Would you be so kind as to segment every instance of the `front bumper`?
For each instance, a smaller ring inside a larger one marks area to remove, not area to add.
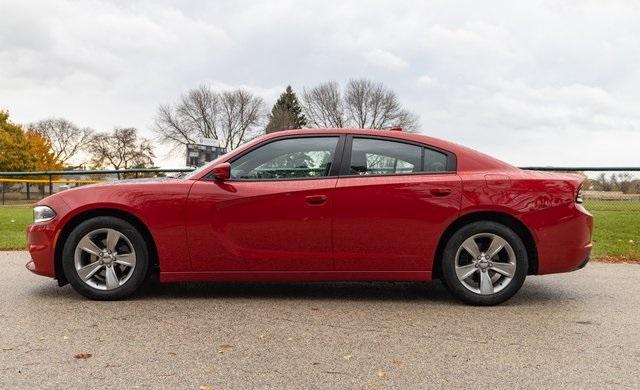
[[[55,277],[55,253],[56,230],[48,223],[42,224],[33,224],[28,227],[27,232],[27,248],[31,256],[31,260],[26,265],[27,269],[42,276]]]
[[[41,201],[37,204],[43,204],[53,208],[57,215],[54,219],[50,221],[30,224],[27,228],[27,249],[31,256],[31,260],[26,264],[26,268],[30,271],[39,275],[56,278],[55,259],[55,252],[56,244],[62,225],[62,219],[68,212],[68,207],[60,197],[54,195]]]

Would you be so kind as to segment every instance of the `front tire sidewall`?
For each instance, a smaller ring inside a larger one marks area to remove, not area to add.
[[[129,296],[135,292],[144,282],[147,276],[148,270],[149,258],[147,246],[143,237],[136,228],[126,221],[113,217],[96,217],[83,222],[75,227],[67,239],[63,248],[62,261],[62,267],[66,278],[76,291],[88,298],[96,300],[118,300]],[[90,232],[101,228],[109,228],[117,230],[126,236],[131,242],[134,248],[136,255],[136,265],[130,278],[121,286],[112,290],[101,290],[93,288],[80,279],[76,271],[74,261],[74,256],[76,247],[81,239]]]
[[[526,277],[528,269],[528,260],[526,248],[518,235],[512,230],[506,226],[495,222],[476,222],[465,226],[456,232],[449,240],[443,252],[442,263],[442,274],[444,283],[453,294],[459,299],[468,304],[486,306],[499,304],[511,298],[522,286]],[[457,277],[455,267],[455,260],[458,249],[466,239],[478,233],[493,233],[503,238],[510,244],[514,251],[516,258],[516,271],[514,276],[509,284],[505,288],[498,292],[490,295],[482,295],[468,290]]]

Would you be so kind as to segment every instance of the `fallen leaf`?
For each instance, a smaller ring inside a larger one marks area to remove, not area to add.
[[[200,388],[200,390],[213,390],[212,386],[208,385],[201,385]]]
[[[172,356],[176,356],[178,354],[175,352],[168,352],[168,354]]]
[[[343,358],[346,360],[350,360],[352,357],[352,355],[345,355]]]
[[[319,311],[319,308],[315,307],[311,307],[310,310],[315,311]]]
[[[2,350],[5,351],[9,351],[13,350],[13,347],[3,347]]]
[[[79,353],[73,356],[75,357],[73,358],[78,359],[87,359],[93,356],[92,355],[91,353]]]
[[[63,340],[68,340],[69,338],[69,337],[65,335],[64,337],[63,335]]]
[[[286,339],[289,341],[292,341],[293,339],[294,338],[290,337]]]
[[[377,372],[377,376],[380,378],[384,378],[382,379],[386,378],[386,373],[384,371],[380,370]]]
[[[219,346],[218,353],[222,354],[223,353],[229,350],[231,350],[235,347],[233,345],[225,344]]]

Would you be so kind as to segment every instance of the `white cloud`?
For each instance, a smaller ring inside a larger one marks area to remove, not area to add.
[[[427,86],[435,83],[435,80],[431,77],[428,75],[421,75],[417,80],[419,84]]]
[[[640,28],[640,3],[629,1],[591,2],[480,2],[464,0],[450,2],[397,0],[298,2],[279,0],[264,2],[143,0],[130,2],[102,0],[52,2],[7,0],[0,3],[0,108],[9,109],[15,121],[28,122],[50,116],[64,116],[80,124],[104,130],[117,126],[137,126],[148,137],[157,105],[174,101],[186,90],[205,82],[222,88],[241,86],[251,89],[271,104],[288,83],[298,90],[328,80],[344,81],[352,77],[366,77],[382,81],[397,92],[404,103],[419,114],[425,132],[477,148],[518,165],[638,165],[637,147],[640,143]],[[182,164],[182,158],[162,162],[165,166]]]
[[[408,67],[408,63],[401,58],[387,51],[377,48],[364,52],[364,59],[371,64],[385,68],[391,70],[399,70]]]

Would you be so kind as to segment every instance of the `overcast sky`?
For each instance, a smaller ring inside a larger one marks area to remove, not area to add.
[[[135,126],[148,138],[158,104],[173,102],[186,90],[204,82],[221,88],[243,86],[262,96],[270,107],[288,83],[297,91],[330,79],[341,82],[361,76],[381,81],[398,93],[403,103],[420,116],[421,132],[470,146],[517,165],[595,165],[599,166],[640,165],[640,2],[634,1],[391,1],[97,1],[50,1],[0,0],[0,109],[8,109],[14,121],[25,123],[56,115],[102,131],[118,126]],[[161,147],[158,164],[171,168],[185,165],[182,157],[167,158]]]

